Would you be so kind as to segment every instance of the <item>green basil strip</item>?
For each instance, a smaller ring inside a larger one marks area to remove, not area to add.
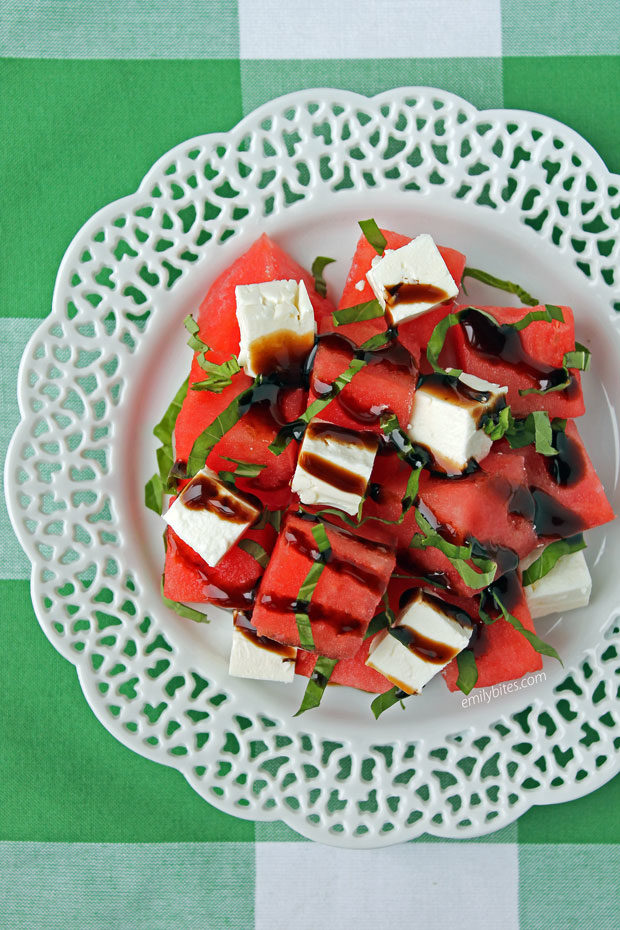
[[[384,311],[377,299],[372,300],[339,310],[331,314],[333,322],[336,326],[379,318],[384,316]]]
[[[309,679],[300,707],[294,716],[298,716],[308,710],[319,706],[322,700],[323,694],[336,664],[338,660],[322,656],[318,656],[312,673]]]
[[[220,364],[216,364],[205,359],[204,353],[200,353],[198,357],[198,361],[201,368],[210,374],[208,378],[202,381],[194,382],[191,386],[191,390],[198,391],[206,390],[215,393],[220,393],[232,383],[232,377],[241,371],[237,359],[233,357],[229,360]]]
[[[199,337],[199,326],[190,313],[184,320],[184,325],[190,336],[187,345],[195,351],[200,352],[210,351],[210,347]]]
[[[458,677],[456,683],[457,687],[465,694],[468,695],[475,685],[478,679],[478,670],[473,652],[469,649],[464,649],[457,656]]]
[[[364,359],[353,358],[347,369],[333,381],[329,394],[313,401],[307,409],[295,423],[302,425],[307,425],[313,417],[317,415],[332,402],[332,401],[362,368],[368,363]],[[280,430],[268,448],[274,455],[280,455],[287,447],[294,437],[291,428],[296,424],[290,424]]]
[[[483,428],[493,441],[505,437],[512,449],[521,448],[530,444],[534,444],[537,452],[542,455],[551,456],[557,455],[558,451],[553,445],[553,430],[562,428],[558,421],[552,424],[546,411],[535,411],[522,419],[514,419],[509,406],[501,409],[498,414],[488,419]]]
[[[164,485],[160,475],[156,473],[149,480],[145,485],[144,498],[145,506],[153,511],[158,515],[162,515],[162,500],[164,492]]]
[[[574,536],[556,541],[546,546],[540,556],[523,572],[522,583],[524,587],[538,581],[550,572],[561,557],[585,549],[586,544],[581,533]]]
[[[238,543],[239,548],[254,558],[260,566],[264,569],[266,568],[270,558],[269,554],[265,550],[262,546],[253,540],[248,538],[242,538]]]
[[[188,458],[187,471],[188,477],[192,477],[205,466],[206,459],[216,444],[235,424],[239,420],[241,407],[248,397],[252,389],[250,388],[237,396],[231,402],[202,433],[198,436],[194,442]]]
[[[439,356],[443,348],[448,330],[453,326],[459,323],[463,317],[473,311],[483,316],[498,328],[502,325],[520,331],[536,321],[544,321],[549,322],[553,320],[563,321],[562,309],[554,305],[545,305],[545,309],[540,311],[530,311],[520,320],[511,324],[500,324],[492,314],[472,306],[466,307],[454,313],[450,313],[435,326],[427,346],[427,358],[436,373],[457,377],[461,374],[462,370],[452,369],[448,370],[444,369],[438,364]],[[541,391],[532,391],[537,394]]]
[[[465,267],[462,277],[463,280],[468,277],[495,288],[515,295],[521,300],[523,304],[530,306],[535,306],[539,304],[539,300],[531,295],[519,285],[512,282],[500,279],[484,271],[475,268]]]
[[[414,535],[410,543],[411,548],[425,549],[429,547],[436,548],[446,556],[464,581],[467,586],[473,589],[482,589],[491,584],[497,571],[497,563],[490,559],[472,556],[472,548],[471,543],[466,546],[460,546],[450,543],[441,536],[416,508],[415,516],[422,533]]]
[[[336,261],[335,259],[324,256],[317,256],[313,262],[311,268],[311,272],[314,278],[314,284],[315,290],[320,296],[325,297],[327,290],[327,286],[323,276],[323,271],[327,265]]]
[[[251,463],[224,456],[223,457],[226,461],[230,461],[238,466],[234,473],[235,477],[246,477],[250,478],[257,477],[263,469],[267,467],[265,464]]]
[[[371,703],[371,710],[377,720],[383,712],[395,704],[400,702],[404,709],[403,701],[411,695],[395,686],[393,688],[377,696]]]
[[[397,330],[394,328],[389,329],[391,330],[379,333],[365,341],[359,346],[360,350],[371,352],[373,351],[377,351],[391,344],[396,337]]]
[[[526,629],[519,619],[513,615],[506,609],[497,593],[491,589],[493,600],[500,611],[504,619],[515,629],[524,636],[533,648],[540,654],[555,658],[563,665],[561,658],[554,647],[544,641],[534,633]]]
[[[265,509],[262,513],[259,519],[253,526],[254,529],[265,529],[269,524],[274,528],[276,532],[279,532],[282,518],[282,511],[272,511]]]
[[[325,566],[326,562],[317,560],[311,567],[299,590],[296,600],[300,603],[309,605],[317,585]],[[315,648],[308,611],[308,609],[294,613],[299,635],[301,648],[311,651]],[[312,527],[312,533],[321,556],[325,558],[331,547],[324,525],[319,522]]]
[[[359,221],[359,225],[366,239],[379,255],[383,255],[387,242],[375,220],[371,218],[370,219]]]
[[[164,584],[165,578],[162,573],[161,586],[161,596],[165,605],[173,610],[180,616],[198,623],[209,623],[210,619],[206,614],[189,607],[181,602],[170,600],[164,594]]]
[[[484,432],[494,441],[501,439],[513,426],[515,421],[512,415],[510,406],[508,405],[500,409],[498,413],[487,419],[483,426]]]
[[[189,375],[177,391],[160,422],[154,427],[153,432],[154,436],[159,439],[162,444],[168,446],[172,449],[172,438],[177,417],[187,394],[189,379]]]
[[[371,620],[367,629],[364,639],[367,639],[384,629],[390,629],[396,622],[396,617],[394,612],[389,605],[388,595],[384,592],[382,599],[384,606],[384,610],[374,616]]]
[[[566,353],[563,358],[563,367],[577,369],[581,371],[585,371],[589,369],[591,362],[591,353],[589,349],[576,341],[574,351]]]

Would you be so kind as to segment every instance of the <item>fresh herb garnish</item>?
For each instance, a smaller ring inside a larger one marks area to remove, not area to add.
[[[265,464],[252,463],[222,455],[222,458],[235,464],[238,466],[234,473],[235,477],[243,477],[250,478],[257,477],[263,469],[267,467]]]
[[[319,706],[324,692],[335,666],[339,660],[322,656],[318,656],[315,665],[308,682],[300,707],[294,716],[298,716],[308,710]]]
[[[404,709],[403,701],[411,695],[395,686],[393,688],[377,696],[371,703],[371,709],[376,719],[386,710],[399,702]]]
[[[379,227],[374,219],[370,219],[359,221],[359,225],[366,239],[379,255],[383,255],[387,242]]]
[[[296,607],[295,618],[299,635],[301,648],[311,651],[315,648],[308,611],[311,600],[326,563],[331,547],[324,525],[319,522],[314,525],[311,531],[319,551],[319,557],[311,567],[299,590],[296,600]]]
[[[443,553],[457,571],[468,587],[475,589],[486,588],[494,579],[497,569],[497,563],[490,559],[472,555],[472,543],[462,546],[453,544],[446,540],[433,528],[420,511],[416,508],[415,517],[421,532],[414,534],[409,544],[411,548],[424,549],[431,547],[436,548]]]
[[[265,529],[267,525],[271,525],[276,530],[274,531],[279,532],[282,518],[282,511],[271,511],[266,509],[262,513],[258,521],[253,526],[254,529]]]
[[[456,377],[462,374],[462,370],[454,369],[447,370],[442,368],[438,362],[440,354],[443,348],[448,330],[453,326],[460,323],[462,319],[473,312],[485,317],[492,325],[499,329],[509,328],[519,332],[534,322],[557,320],[563,322],[563,314],[561,308],[554,305],[545,305],[545,310],[530,311],[521,320],[508,324],[500,324],[493,315],[479,308],[470,306],[449,314],[436,325],[427,344],[427,359],[436,373]],[[530,392],[519,391],[521,394]]]
[[[550,572],[561,557],[584,549],[587,546],[581,533],[574,536],[556,541],[546,546],[541,555],[523,572],[522,583],[524,587],[538,581]]]
[[[242,538],[238,543],[238,547],[254,558],[257,563],[264,569],[266,568],[270,558],[269,554],[265,550],[260,544],[253,540],[248,538]]]
[[[160,516],[162,512],[162,495],[175,489],[169,476],[174,463],[173,450],[173,436],[175,424],[180,410],[187,393],[189,380],[188,376],[178,390],[159,423],[154,427],[153,432],[156,438],[160,440],[161,445],[156,451],[159,472],[153,475],[145,485],[145,505]]]
[[[485,422],[483,429],[494,441],[505,437],[512,449],[521,448],[530,444],[534,444],[537,452],[542,455],[551,456],[557,455],[558,450],[553,446],[553,430],[555,422],[551,422],[547,411],[535,411],[522,419],[514,419],[509,406],[501,409],[498,413],[493,415]]]
[[[483,592],[479,609],[479,615],[481,620],[487,625],[494,623],[497,618],[490,616],[482,604],[491,599],[505,620],[526,639],[539,654],[545,655],[555,658],[563,665],[560,657],[554,647],[544,641],[534,633],[527,629],[520,620],[510,613],[503,603],[499,594],[492,584]]]
[[[500,279],[484,271],[475,268],[465,267],[462,275],[462,279],[469,277],[482,283],[515,295],[520,299],[523,304],[530,306],[535,306],[539,304],[539,300],[531,295],[519,285],[512,282]]]
[[[386,593],[384,593],[382,599],[384,606],[384,610],[374,616],[369,623],[364,639],[367,639],[384,629],[388,629],[394,625],[396,621],[396,617],[393,610],[390,607],[388,598]]]
[[[478,680],[478,671],[473,651],[469,649],[464,649],[457,656],[458,677],[456,683],[457,687],[465,694],[468,695]]]
[[[317,256],[313,262],[311,268],[311,272],[314,278],[314,284],[315,290],[320,296],[325,297],[327,290],[327,286],[323,276],[323,271],[327,265],[336,261],[335,259],[324,256]]]
[[[377,299],[372,300],[339,310],[332,313],[332,317],[334,325],[339,326],[345,324],[359,322],[379,318],[384,316],[384,311]]]
[[[331,386],[331,390],[325,395],[313,401],[304,413],[295,421],[282,428],[268,447],[273,454],[279,455],[284,451],[295,436],[296,431],[302,432],[313,417],[317,415],[326,407],[367,363],[364,359],[353,358],[345,371],[335,379]]]
[[[220,393],[232,383],[232,377],[241,370],[236,358],[232,357],[227,361],[217,364],[206,359],[206,353],[212,350],[199,336],[199,326],[190,314],[184,320],[185,329],[191,334],[187,344],[198,353],[197,360],[201,368],[208,373],[209,377],[203,381],[195,382],[191,385],[191,389],[197,391],[206,390],[216,393]]]
[[[396,339],[397,331],[395,327],[393,327],[385,331],[377,334],[362,343],[359,347],[359,350],[369,352],[378,351],[388,346]]]
[[[563,357],[563,367],[585,371],[589,369],[591,361],[591,353],[589,349],[580,343],[576,341],[574,351],[565,353]]]

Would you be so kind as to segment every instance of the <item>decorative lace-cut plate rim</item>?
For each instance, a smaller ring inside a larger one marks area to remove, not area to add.
[[[454,95],[430,88],[401,88],[370,98],[339,90],[317,89],[294,93],[265,104],[228,133],[204,135],[175,147],[153,166],[136,192],[102,209],[77,233],[59,268],[52,309],[26,347],[19,373],[20,422],[9,447],[5,473],[6,497],[15,531],[32,563],[32,599],[39,622],[55,648],[75,665],[85,697],[104,726],[125,745],[148,758],[177,768],[202,797],[229,814],[256,820],[282,820],[308,838],[343,846],[375,848],[428,834],[444,837],[480,837],[510,823],[532,805],[575,799],[604,784],[617,770],[619,735],[614,677],[618,672],[618,586],[612,570],[620,554],[618,522],[587,534],[594,592],[590,608],[539,621],[539,632],[561,652],[565,667],[546,659],[543,672],[498,695],[489,688],[468,701],[434,680],[421,696],[373,721],[369,697],[346,689],[329,689],[319,710],[293,719],[305,682],[285,686],[230,678],[226,673],[231,625],[210,608],[211,625],[193,624],[163,607],[159,597],[162,526],[143,506],[142,486],[155,467],[152,430],[190,364],[181,319],[196,310],[212,279],[265,231],[307,267],[318,253],[339,259],[326,273],[333,296],[343,284],[361,217],[410,233],[429,230],[437,240],[466,252],[470,264],[519,282],[546,301],[574,306],[578,339],[593,347],[593,370],[584,376],[588,412],[579,426],[612,502],[618,508],[619,449],[616,406],[620,391],[620,296],[613,272],[618,265],[620,185],[588,143],[567,127],[540,114],[504,110],[480,111]],[[509,302],[474,282],[467,298],[476,303]]]

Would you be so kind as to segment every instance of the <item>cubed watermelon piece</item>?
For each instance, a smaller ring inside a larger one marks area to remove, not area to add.
[[[530,644],[524,636],[507,621],[500,617],[491,625],[477,624],[477,637],[473,641],[473,649],[478,670],[477,688],[487,687],[507,681],[518,679],[529,673],[542,669],[542,657]],[[506,577],[507,581],[506,587],[509,592],[505,605],[527,630],[535,632],[523,590],[515,574]],[[453,659],[442,672],[450,691],[458,690],[456,684],[458,673],[457,659]]]
[[[458,366],[468,373],[508,387],[507,401],[515,415],[523,416],[535,410],[547,410],[550,416],[563,418],[581,416],[585,410],[579,370],[572,370],[573,384],[564,391],[554,391],[544,395],[534,394],[520,395],[518,391],[538,387],[538,381],[523,368],[478,350],[471,345],[466,335],[466,328],[461,324],[452,327],[454,345]],[[546,371],[562,368],[564,353],[574,350],[575,342],[573,313],[569,307],[561,306],[564,322],[556,320],[533,322],[519,332],[519,337],[524,356],[534,368]],[[486,306],[481,308],[490,314],[501,324],[510,324],[522,319],[531,311],[544,310],[543,305],[536,307],[506,307]],[[490,324],[479,323],[484,327]]]
[[[363,641],[357,652],[350,658],[340,659],[335,666],[329,680],[330,684],[347,686],[371,693],[382,693],[389,690],[393,687],[392,683],[377,671],[365,665],[373,637]],[[316,653],[307,652],[303,650],[298,650],[295,673],[310,678],[317,660]]]
[[[608,522],[614,518],[614,512],[606,497],[604,489],[584,446],[575,423],[569,419],[566,425],[565,436],[556,433],[556,443],[560,451],[558,457],[545,457],[536,453],[533,446],[525,447],[524,452],[530,486],[539,489],[557,505],[541,517],[539,532],[541,536],[569,536]],[[543,511],[545,502],[542,497],[539,501]],[[561,477],[560,484],[553,476]]]
[[[334,310],[332,303],[315,292],[312,276],[264,234],[214,282],[201,306],[198,319],[201,337],[212,347],[207,359],[220,363],[237,354],[239,347],[239,332],[236,316],[235,285],[292,278],[303,279],[318,319]],[[239,487],[256,495],[264,505],[274,509],[283,509],[291,500],[289,485],[295,466],[295,447],[278,457],[268,452],[267,448],[282,424],[296,419],[305,408],[305,391],[300,390],[280,391],[277,409],[270,416],[266,411],[267,404],[251,409],[215,447],[208,459],[209,466],[216,470],[234,470],[234,466],[224,460],[223,455],[266,466],[256,479],[239,480]],[[208,427],[236,397],[252,384],[252,380],[242,372],[234,376],[231,385],[218,394],[208,391],[193,391],[191,384],[205,379],[205,373],[198,363],[196,353],[193,359],[190,377],[190,389],[178,417],[175,429],[176,456],[179,461],[186,461],[196,437]]]
[[[210,567],[168,527],[165,568],[164,594],[169,599],[182,602],[209,602],[225,607],[249,609],[263,570],[255,558],[237,544],[231,548],[215,567]],[[241,539],[255,540],[268,554],[273,550],[277,534],[269,523],[264,529],[249,529]]]
[[[361,644],[369,622],[387,585],[395,563],[395,556],[387,547],[358,538],[350,533],[325,524],[332,554],[320,576],[309,605],[309,613],[316,652],[334,658],[346,658],[355,654]],[[300,641],[295,615],[295,605],[302,585],[315,561],[312,556],[318,549],[312,533],[313,522],[291,514],[286,519],[258,591],[252,621],[260,634],[280,642],[298,646]]]
[[[366,278],[366,273],[370,270],[372,261],[378,254],[362,234],[358,241],[342,296],[339,305],[339,310],[372,300],[375,296]],[[385,319],[380,318],[373,320],[339,326],[336,330],[358,345],[380,332],[386,331]],[[459,286],[465,265],[465,256],[456,250],[439,246],[439,250],[455,283]],[[421,341],[414,321],[399,326],[399,339],[417,360]],[[387,243],[386,248],[394,250],[402,247],[410,242],[412,238],[386,229],[381,229]],[[321,321],[320,332],[329,332],[334,328],[331,319],[326,316]],[[454,305],[452,301],[444,305],[440,318]],[[426,314],[417,319],[421,321]],[[438,311],[428,311],[434,314]]]
[[[350,429],[363,429],[381,433],[380,419],[384,414],[394,413],[402,424],[408,424],[416,384],[417,374],[410,355],[401,347],[395,346],[384,351],[373,354],[368,364],[355,374],[349,384],[320,413],[322,419]],[[346,370],[354,356],[354,348],[349,342],[338,335],[324,337],[319,344],[312,374],[308,404],[322,396],[335,379]]]

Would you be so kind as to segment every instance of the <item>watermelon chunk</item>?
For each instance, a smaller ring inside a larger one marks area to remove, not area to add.
[[[276,404],[264,403],[251,408],[219,442],[208,457],[208,464],[214,471],[233,470],[235,466],[225,460],[225,456],[264,466],[256,479],[239,479],[239,489],[254,494],[264,505],[274,509],[284,509],[292,499],[289,486],[295,466],[295,451],[294,446],[278,457],[268,452],[268,446],[282,425],[297,418],[305,408],[306,393],[301,389],[279,391]],[[316,293],[312,276],[264,234],[213,283],[200,308],[198,322],[202,339],[212,347],[206,358],[219,364],[239,351],[239,330],[236,317],[235,289],[237,285],[292,278],[303,279],[318,320],[334,311],[331,302]],[[252,380],[242,372],[234,376],[231,384],[219,394],[208,391],[193,391],[191,385],[205,379],[205,373],[198,363],[196,353],[193,359],[190,376],[190,388],[178,417],[175,429],[176,456],[179,461],[186,461],[196,437],[212,423],[238,395],[251,386]]]
[[[375,294],[366,279],[366,273],[370,270],[372,261],[378,254],[362,234],[358,241],[342,296],[339,305],[339,310],[375,299]],[[348,324],[337,327],[338,332],[358,345],[386,329],[385,319],[378,319]],[[428,340],[423,341],[426,328],[422,321],[428,314],[424,314],[415,321],[403,324],[399,328],[399,339],[417,360],[420,353],[420,346]],[[460,284],[466,260],[464,255],[456,250],[439,246],[439,250],[456,284]],[[381,229],[387,243],[386,248],[394,250],[402,247],[410,242],[412,238],[389,230]],[[331,319],[326,316],[322,320],[319,332],[329,332],[334,328]],[[435,315],[440,312],[439,320],[453,305],[452,301],[433,311],[428,312]]]
[[[386,587],[395,563],[394,554],[384,546],[364,540],[325,523],[332,554],[320,576],[308,608],[316,652],[334,658],[351,657],[360,647],[369,622]],[[295,605],[302,585],[315,561],[311,554],[316,552],[316,543],[312,534],[312,523],[290,513],[285,521],[257,595],[252,621],[260,634],[283,643],[298,646],[300,642],[295,615]]]
[[[523,366],[515,365],[484,353],[471,345],[467,338],[465,327],[461,324],[451,328],[458,366],[468,373],[508,387],[507,401],[515,415],[524,416],[535,410],[546,410],[551,417],[570,418],[582,415],[585,410],[579,371],[572,369],[573,384],[565,390],[541,395],[535,394],[520,395],[518,391],[538,387],[538,381]],[[571,308],[562,306],[564,323],[557,320],[533,322],[518,333],[524,358],[535,368],[545,371],[562,368],[564,353],[574,350],[575,342],[573,314]],[[510,324],[522,319],[531,311],[544,310],[543,305],[536,307],[506,307],[486,306],[481,308],[490,314],[501,324]]]
[[[472,644],[478,670],[477,688],[488,687],[506,681],[511,681],[542,668],[542,657],[519,631],[501,617],[491,625],[477,624],[478,635]],[[536,632],[529,612],[522,587],[515,575],[511,574],[508,587],[510,593],[505,605],[527,630]],[[446,666],[442,673],[450,691],[458,690],[456,684],[458,673],[457,659],[455,659]]]
[[[363,641],[356,653],[349,658],[339,660],[333,670],[329,680],[330,684],[349,686],[370,693],[382,693],[392,688],[392,683],[377,671],[365,665],[373,637]],[[317,654],[299,649],[297,655],[295,673],[310,678],[317,660]]]
[[[164,594],[169,599],[182,602],[209,602],[225,607],[248,609],[263,571],[256,559],[236,544],[226,554],[214,568],[209,566],[168,527],[165,567]],[[268,554],[272,551],[278,535],[269,523],[264,529],[249,529],[241,539],[255,540]]]
[[[394,413],[402,424],[407,424],[413,402],[417,374],[410,355],[403,349],[396,346],[379,353],[374,353],[368,364],[356,373],[334,400],[321,411],[321,419],[354,430],[365,429],[381,434],[380,418],[390,412]],[[322,338],[316,355],[310,384],[309,404],[321,397],[338,376],[346,370],[354,356],[354,346],[338,335]]]

